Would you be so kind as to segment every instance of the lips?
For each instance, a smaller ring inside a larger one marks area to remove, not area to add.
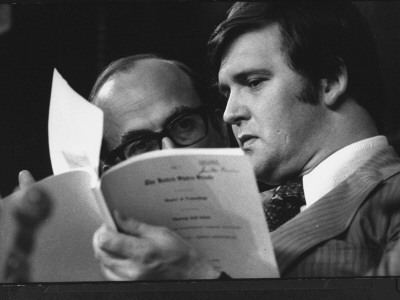
[[[247,147],[245,146],[250,146],[252,143],[256,141],[257,138],[258,137],[250,134],[240,134],[238,137],[238,139],[242,148]]]

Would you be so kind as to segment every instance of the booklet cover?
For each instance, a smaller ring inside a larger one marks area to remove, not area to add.
[[[159,226],[165,226],[175,231],[199,250],[217,270],[223,271],[235,278],[255,278],[278,277],[277,269],[268,229],[253,171],[248,157],[244,155],[241,149],[196,149],[184,148],[150,152],[130,159],[116,166],[105,173],[101,180],[101,190],[110,211],[117,210],[144,222]]]

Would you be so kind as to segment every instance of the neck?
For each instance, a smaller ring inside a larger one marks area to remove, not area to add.
[[[371,117],[364,108],[363,108],[352,99],[347,99],[339,108],[330,112],[329,119],[321,132],[320,146],[316,150],[308,162],[304,166],[301,172],[300,177],[310,172],[324,160],[335,152],[349,145],[362,140],[378,135],[379,133],[375,124]]]

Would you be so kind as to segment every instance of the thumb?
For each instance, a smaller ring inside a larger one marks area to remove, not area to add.
[[[147,236],[153,232],[155,228],[155,227],[139,221],[131,217],[127,218],[129,217],[124,216],[117,211],[114,211],[114,214],[117,225],[121,232],[129,234],[135,236],[139,237],[143,236]]]
[[[46,193],[34,186],[26,188],[22,192],[20,200],[16,205],[14,213],[16,217],[20,222],[33,225],[38,224],[42,222],[49,217],[52,209],[52,204],[51,200]]]
[[[21,190],[24,190],[30,186],[35,183],[35,180],[29,171],[25,170],[23,170],[19,173],[18,178],[19,182],[19,186]]]

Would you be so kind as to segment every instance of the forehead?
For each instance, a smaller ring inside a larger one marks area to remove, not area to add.
[[[277,66],[283,64],[287,65],[286,54],[282,51],[281,34],[279,24],[273,23],[264,26],[258,29],[251,30],[240,35],[231,42],[226,48],[222,54],[221,64],[219,72],[219,78],[224,78],[226,74],[237,73],[244,71],[248,68],[254,68],[267,67],[273,69]]]
[[[114,113],[120,113],[125,114],[130,107],[133,110],[139,109],[149,105],[153,105],[162,102],[170,103],[176,98],[189,98],[187,101],[191,100],[190,98],[197,98],[198,96],[194,90],[190,80],[186,73],[170,62],[157,59],[144,59],[136,62],[129,70],[117,73],[110,77],[100,89],[97,94],[96,101],[99,106]]]
[[[104,130],[106,140],[112,141],[118,143],[122,135],[128,131],[139,130],[151,130],[155,131],[161,129],[166,118],[175,111],[177,107],[185,106],[190,107],[196,107],[201,105],[201,100],[195,91],[187,74],[173,64],[166,61],[151,59],[138,61],[130,70],[113,75],[102,87],[97,94],[96,101],[104,111],[105,123]]]

